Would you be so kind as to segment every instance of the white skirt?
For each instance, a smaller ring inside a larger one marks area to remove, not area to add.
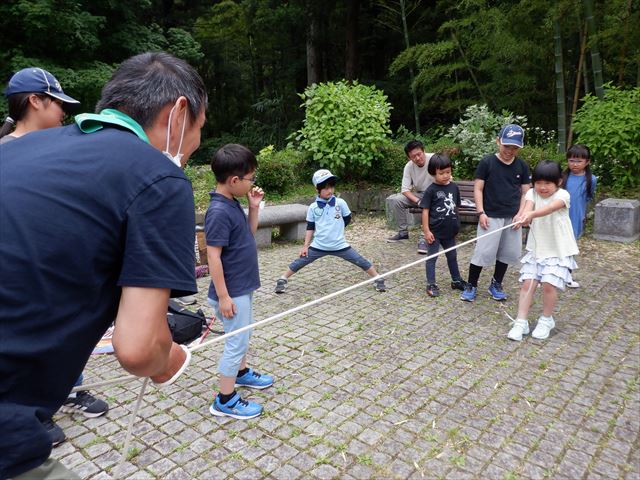
[[[540,282],[548,283],[564,292],[566,284],[572,282],[571,271],[578,268],[573,256],[569,256],[561,258],[553,257],[537,260],[532,252],[529,250],[521,260],[522,266],[519,281],[522,282],[526,280],[536,280]]]

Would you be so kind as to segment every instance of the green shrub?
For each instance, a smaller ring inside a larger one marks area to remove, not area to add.
[[[589,94],[583,99],[584,103],[574,117],[573,127],[578,137],[576,143],[582,143],[590,148],[593,158],[592,169],[604,185],[611,185],[616,190],[636,190],[640,184],[640,87],[624,90],[608,83],[605,87],[604,99],[601,100]]]
[[[528,165],[531,171],[532,172],[536,165],[542,160],[552,160],[558,162],[564,170],[566,166],[566,162],[563,154],[558,153],[555,144],[548,144],[546,147],[530,146],[525,145],[517,155],[524,160]]]
[[[208,208],[210,197],[209,192],[215,188],[215,178],[211,170],[210,166],[198,166],[189,164],[185,167],[184,171],[187,177],[191,180],[194,194],[194,199],[195,207],[197,212],[205,212]]]
[[[516,116],[506,110],[499,114],[492,111],[485,105],[470,105],[465,111],[459,123],[450,127],[446,135],[461,148],[461,155],[457,164],[457,173],[464,172],[464,176],[473,176],[478,163],[484,156],[496,152],[496,138],[502,126],[512,123],[518,124],[524,128],[527,124],[527,116]]]
[[[389,133],[390,106],[385,95],[374,87],[341,81],[336,83],[331,82],[311,85],[301,96],[306,110],[303,128],[298,132],[301,148],[311,154],[314,161],[323,167],[329,168],[334,174],[346,177],[354,177],[367,169],[381,157],[381,146]]]
[[[400,188],[404,166],[408,160],[405,154],[403,145],[396,144],[390,141],[386,141],[379,147],[380,151],[380,158],[362,175],[361,179],[376,184],[388,186],[394,188]]]
[[[292,149],[287,149],[275,151],[273,145],[270,145],[261,150],[257,157],[258,161],[257,179],[256,182],[268,194],[274,194],[283,195],[289,192],[302,181],[301,173],[306,171],[304,157],[302,153]],[[310,181],[311,175],[310,173],[307,181]]]

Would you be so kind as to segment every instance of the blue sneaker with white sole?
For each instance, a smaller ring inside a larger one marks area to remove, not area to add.
[[[242,399],[237,392],[226,404],[221,404],[217,394],[214,401],[211,405],[209,410],[212,415],[224,417],[225,416],[237,419],[250,419],[258,416],[263,412],[263,407],[256,403]]]
[[[494,300],[498,301],[502,301],[507,299],[507,295],[504,293],[503,289],[502,284],[494,279],[492,279],[488,291]]]
[[[467,284],[464,290],[460,296],[460,299],[464,301],[473,302],[475,301],[477,294],[477,288],[472,286],[471,284],[467,283]]]
[[[267,388],[273,385],[274,381],[273,377],[269,375],[264,374],[260,374],[256,372],[250,368],[244,375],[236,378],[235,386],[240,387],[245,387],[257,389],[262,389]]]

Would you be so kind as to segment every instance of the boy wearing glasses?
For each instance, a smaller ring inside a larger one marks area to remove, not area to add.
[[[318,193],[316,200],[309,206],[307,214],[307,227],[303,247],[298,258],[292,262],[287,270],[276,283],[275,293],[281,294],[285,292],[289,278],[302,268],[318,259],[328,255],[337,256],[359,267],[372,277],[379,276],[372,264],[347,243],[344,234],[345,227],[351,222],[351,212],[346,202],[342,199],[336,198],[334,194],[337,177],[328,170],[322,169],[315,172],[312,178],[312,182]],[[376,291],[382,292],[386,290],[384,279],[380,278],[374,281],[374,287]]]
[[[230,333],[253,323],[252,300],[253,292],[260,287],[257,251],[254,235],[257,229],[259,205],[264,196],[263,190],[254,185],[257,162],[255,155],[245,147],[235,144],[227,144],[216,152],[211,162],[211,167],[217,182],[216,190],[210,193],[211,199],[205,218],[205,227],[208,261],[212,281],[209,288],[208,297],[209,304],[213,307],[217,318],[221,319],[225,333]],[[219,391],[210,407],[210,413],[215,416],[226,416],[238,419],[251,419],[261,414],[264,407],[254,402],[245,400],[234,390],[236,386],[258,389],[270,387],[273,383],[272,376],[260,374],[247,366],[247,352],[252,329],[225,339],[224,351],[219,363]],[[248,200],[248,217],[244,212],[237,198],[245,195]]]

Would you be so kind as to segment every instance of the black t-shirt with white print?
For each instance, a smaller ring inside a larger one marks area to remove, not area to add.
[[[421,208],[429,209],[429,227],[434,236],[439,239],[444,238],[446,239],[455,237],[459,231],[460,227],[460,220],[458,215],[458,211],[461,201],[458,185],[452,181],[448,184],[444,185],[433,183],[428,187],[420,203]]]

